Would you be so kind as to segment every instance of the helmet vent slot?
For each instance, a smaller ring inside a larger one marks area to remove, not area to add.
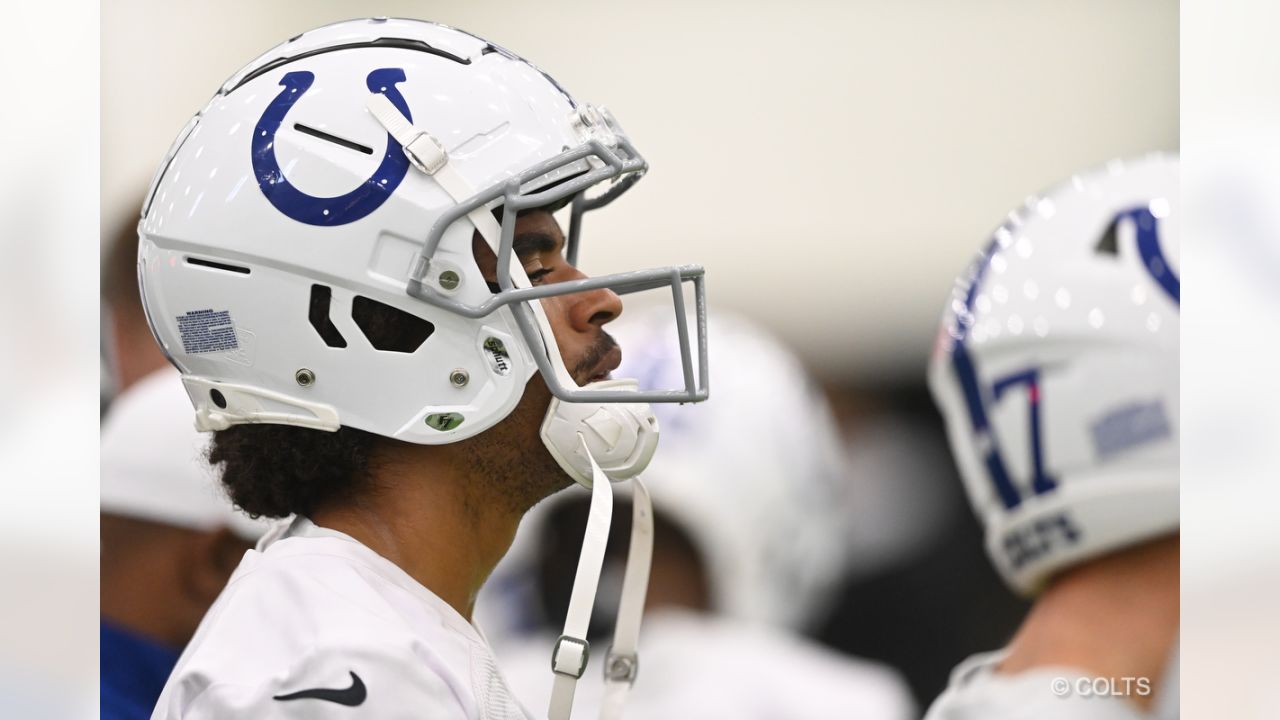
[[[204,267],[216,270],[224,271],[247,275],[251,273],[250,268],[246,267],[233,265],[192,257],[186,257],[185,262],[190,265]]]
[[[352,318],[374,348],[381,351],[404,353],[414,353],[434,331],[434,325],[426,320],[392,306],[361,296],[354,296],[352,304]]]
[[[347,343],[330,318],[330,308],[332,292],[330,287],[313,283],[311,290],[309,309],[309,322],[329,347],[343,348],[347,347]]]

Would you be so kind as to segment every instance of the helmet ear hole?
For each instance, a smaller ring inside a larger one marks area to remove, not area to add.
[[[431,322],[387,304],[362,296],[354,296],[352,304],[352,318],[375,350],[404,353],[413,353],[430,337],[435,328]]]
[[[210,392],[210,397],[213,403],[220,409],[226,409],[227,403],[223,394],[218,389],[212,389]]]

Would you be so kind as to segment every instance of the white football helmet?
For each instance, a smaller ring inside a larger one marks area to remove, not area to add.
[[[1007,583],[1024,594],[1035,593],[1054,572],[1103,553],[1179,531],[1179,186],[1177,156],[1155,155],[1083,173],[1011,213],[969,271],[959,279],[945,312],[929,371],[929,385],[943,414],[968,495],[986,530],[988,552]]]
[[[592,474],[579,435],[610,478],[632,477],[648,462],[658,430],[646,403],[698,401],[706,397],[703,268],[683,265],[533,287],[512,249],[517,211],[571,204],[566,259],[576,263],[583,213],[611,202],[643,175],[647,166],[608,111],[576,102],[549,76],[503,48],[451,27],[411,20],[379,18],[338,23],[300,35],[268,51],[232,76],[178,136],[154,180],[140,221],[140,280],[149,321],[160,344],[180,371],[204,431],[245,423],[276,423],[331,430],[346,426],[417,444],[444,444],[474,436],[508,416],[537,370],[554,395],[542,437],[567,473],[588,485]],[[662,288],[672,295],[681,324],[682,383],[674,390],[642,390],[626,379],[578,385],[565,368],[539,299],[600,288],[623,293]],[[371,307],[395,313],[411,341],[395,346],[379,345],[364,332]],[[490,289],[473,256],[472,237],[477,230],[498,258],[497,288]],[[683,283],[693,283],[697,340],[684,324]]]

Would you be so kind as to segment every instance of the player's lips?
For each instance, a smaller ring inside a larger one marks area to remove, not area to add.
[[[620,366],[622,359],[622,350],[615,344],[603,357],[594,369],[594,373],[587,379],[587,383],[606,380],[610,379],[612,371],[616,369]]]

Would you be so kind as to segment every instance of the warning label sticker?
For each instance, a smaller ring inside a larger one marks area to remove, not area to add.
[[[184,350],[188,354],[197,354],[233,350],[239,347],[234,326],[228,310],[216,311],[209,309],[190,311],[176,318]]]

